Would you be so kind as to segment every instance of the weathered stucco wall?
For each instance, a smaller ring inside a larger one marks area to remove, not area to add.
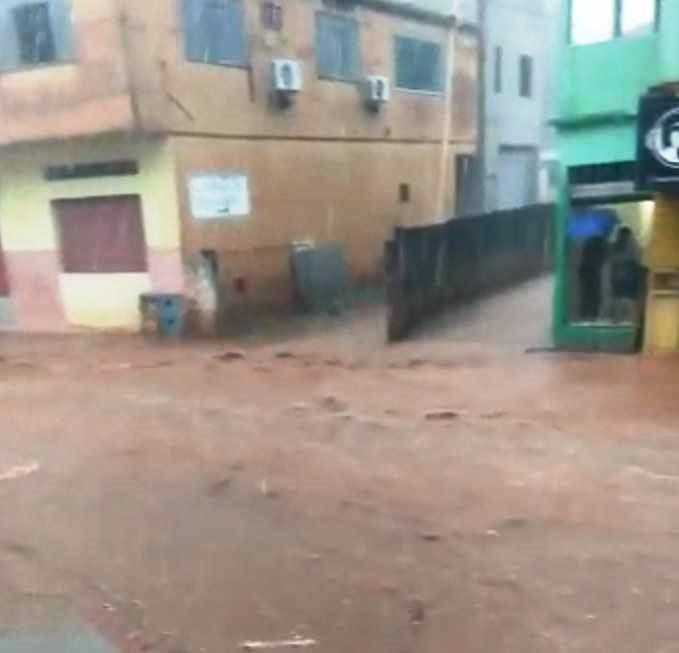
[[[0,73],[0,144],[47,139],[57,139],[130,129],[135,125],[123,43],[124,33],[121,27],[121,15],[116,0],[70,0],[73,25],[73,61]]]
[[[183,230],[182,240],[185,259],[202,250],[213,250],[219,257],[220,280],[228,298],[235,278],[246,278],[253,303],[279,307],[288,305],[291,299],[289,256],[292,241],[309,239],[318,243],[337,242],[343,244],[350,275],[355,281],[374,281],[382,277],[384,241],[395,225],[412,225],[430,221],[435,216],[441,149],[439,144],[402,145],[387,143],[339,143],[319,141],[286,142],[280,141],[225,140],[181,137],[172,140],[177,156],[177,169]],[[233,173],[246,175],[249,179],[251,212],[243,217],[196,220],[191,213],[188,185],[189,176],[197,173]],[[410,199],[403,203],[400,193],[401,184],[408,184]],[[453,160],[457,151],[450,151]]]
[[[349,143],[318,141],[293,142],[273,140],[266,141],[192,138],[173,138],[173,148],[177,154],[177,169],[183,224],[183,247],[186,258],[202,250],[213,250],[218,254],[222,285],[228,293],[235,278],[246,278],[256,303],[281,306],[290,303],[289,251],[292,240],[310,239],[316,242],[338,242],[343,244],[351,277],[358,281],[373,281],[381,277],[384,240],[395,225],[416,224],[431,220],[435,213],[441,149],[439,144],[404,145],[385,143]],[[251,213],[242,217],[196,220],[191,213],[187,181],[193,173],[216,173],[247,174],[250,188]],[[409,185],[410,201],[402,202],[399,191],[400,184]]]
[[[315,60],[315,12],[323,7],[320,0],[287,0],[283,3],[284,19],[282,32],[268,31],[259,24],[259,2],[245,2],[248,31],[249,64],[242,68],[193,63],[186,60],[178,0],[147,1],[119,0],[125,6],[127,31],[134,68],[134,81],[141,124],[146,129],[181,133],[249,136],[312,137],[347,139],[435,140],[441,137],[445,105],[442,93],[424,93],[393,89],[392,102],[376,115],[365,110],[356,84],[318,79]],[[446,47],[448,30],[444,26],[427,24],[358,6],[351,14],[359,21],[362,74],[382,74],[394,79],[393,35],[402,34],[437,41]],[[475,141],[476,83],[476,41],[468,36],[454,40],[455,54],[461,65],[457,71],[453,108],[454,126],[451,139]],[[279,56],[300,59],[304,69],[304,88],[291,109],[283,110],[272,107],[269,94],[271,61]]]

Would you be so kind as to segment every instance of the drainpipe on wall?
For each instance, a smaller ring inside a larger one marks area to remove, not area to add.
[[[444,108],[441,137],[437,198],[435,210],[435,220],[444,221],[450,216],[446,216],[446,194],[450,173],[450,140],[452,121],[452,101],[454,66],[456,22],[453,16],[451,6],[451,13],[447,36],[446,49]]]
[[[478,87],[477,100],[477,173],[478,180],[477,189],[478,196],[476,203],[483,214],[487,211],[486,188],[487,177],[486,162],[486,72],[487,50],[487,16],[488,0],[478,0],[479,41],[478,46],[478,60],[477,83]]]
[[[129,35],[130,19],[125,7],[125,0],[118,0],[117,5],[122,49],[128,88],[130,96],[131,111],[134,124],[131,130],[132,133],[143,133],[144,129],[141,114],[138,103],[137,91],[134,79],[134,69],[131,57],[131,45]]]

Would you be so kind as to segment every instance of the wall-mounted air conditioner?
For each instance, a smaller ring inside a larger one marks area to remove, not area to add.
[[[369,108],[376,110],[381,106],[389,102],[391,97],[391,87],[389,77],[378,75],[371,75],[366,78],[364,87],[365,101]]]
[[[302,67],[299,61],[291,59],[274,59],[272,63],[272,88],[277,93],[290,95],[298,93],[302,90],[303,82]]]

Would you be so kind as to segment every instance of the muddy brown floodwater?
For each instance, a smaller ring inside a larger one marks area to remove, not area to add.
[[[679,407],[676,397],[679,360],[523,354],[512,337],[504,347],[430,335],[397,347],[378,346],[368,327],[377,317],[369,311],[352,326],[353,342],[329,329],[301,338],[173,346],[121,338],[1,338],[0,376],[0,629],[57,622],[73,614],[98,625],[123,651],[232,652],[245,640],[315,639],[318,653],[532,652],[675,653],[679,650]]]

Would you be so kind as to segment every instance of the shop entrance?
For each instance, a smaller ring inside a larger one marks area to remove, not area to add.
[[[558,213],[556,278],[553,333],[555,343],[559,348],[582,351],[632,352],[641,348],[645,324],[647,288],[647,250],[653,235],[655,205],[653,193],[638,190],[636,182],[636,164],[633,160],[609,163],[577,166],[568,169],[568,180]]]
[[[566,228],[566,314],[568,324],[586,326],[622,326],[640,331],[643,325],[646,290],[646,277],[644,255],[650,236],[654,206],[652,201],[609,200],[604,203],[579,203],[572,206],[569,212]]]

